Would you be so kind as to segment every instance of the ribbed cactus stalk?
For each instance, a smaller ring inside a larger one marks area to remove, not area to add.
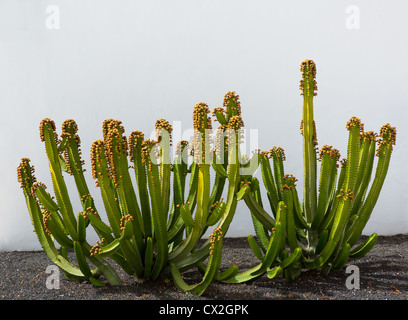
[[[260,152],[262,175],[262,179],[266,189],[272,213],[269,214],[264,210],[259,190],[253,186],[244,198],[251,212],[258,241],[258,245],[251,237],[250,242],[256,256],[262,259],[274,238],[270,230],[276,227],[278,219],[284,234],[284,245],[280,244],[280,254],[268,269],[277,268],[279,261],[289,255],[283,251],[289,250],[293,256],[302,251],[301,266],[318,270],[325,274],[332,269],[339,269],[351,258],[361,257],[369,251],[376,242],[377,235],[373,234],[363,243],[353,248],[359,239],[377,200],[387,172],[393,147],[396,140],[396,129],[388,124],[383,126],[378,135],[371,131],[364,131],[364,126],[359,118],[352,116],[345,126],[349,133],[347,157],[340,161],[341,167],[339,171],[340,151],[326,144],[317,153],[317,136],[313,113],[313,100],[316,95],[316,64],[311,60],[305,60],[301,65],[302,78],[300,88],[303,99],[303,114],[300,127],[303,138],[303,154],[304,170],[303,203],[300,202],[295,186],[296,178],[285,174],[283,167],[284,154],[281,148],[274,147],[270,152]],[[291,279],[300,273],[299,262],[295,262],[289,269],[283,270],[287,279]],[[371,186],[370,181],[374,164],[375,153],[378,157],[377,167]],[[270,276],[278,274],[278,272],[266,271]],[[320,162],[320,174],[318,175],[318,162]],[[246,274],[245,280],[250,279],[250,275]],[[273,167],[269,160],[273,159]],[[375,151],[378,143],[377,154]]]
[[[301,130],[303,137],[304,174],[304,213],[308,223],[312,222],[316,214],[317,203],[316,182],[317,173],[316,164],[316,151],[317,139],[314,119],[313,100],[314,96],[316,96],[317,87],[315,78],[316,76],[316,64],[311,60],[306,60],[301,64],[302,78],[300,85],[301,95],[303,95],[303,112]]]
[[[220,267],[222,255],[222,241],[223,237],[222,232],[220,228],[214,229],[214,233],[210,235],[210,243],[209,262],[202,280],[199,284],[188,285],[183,279],[178,268],[173,265],[172,270],[173,278],[174,282],[179,289],[186,292],[190,292],[196,295],[201,295],[206,289],[216,278]]]

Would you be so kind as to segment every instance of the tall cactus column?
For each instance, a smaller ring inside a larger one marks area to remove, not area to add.
[[[301,63],[302,80],[300,80],[300,90],[302,91],[301,95],[303,95],[303,113],[301,125],[301,132],[303,136],[303,148],[304,170],[304,213],[307,223],[310,225],[313,221],[316,215],[317,207],[317,199],[316,184],[317,179],[316,156],[316,149],[317,143],[316,128],[314,120],[313,99],[317,94],[317,85],[315,80],[316,74],[316,64],[311,60],[306,60]],[[315,245],[316,238],[312,230],[309,238],[312,243],[308,245]]]

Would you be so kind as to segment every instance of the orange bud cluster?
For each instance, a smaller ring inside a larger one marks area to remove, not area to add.
[[[303,78],[300,82],[299,88],[302,92],[301,95],[304,95],[306,89],[308,97],[312,91],[314,96],[318,94],[317,93],[313,91],[317,91],[317,82],[314,80],[316,76],[316,66],[313,60],[306,60],[301,63],[300,71],[302,72],[302,78]],[[313,88],[310,87],[311,82],[313,84]],[[305,88],[305,84],[306,82],[306,86]]]
[[[243,191],[244,189],[246,193],[247,191],[251,189],[249,189],[251,185],[251,181],[241,181],[240,184],[240,189],[244,188]]]
[[[210,255],[213,255],[213,249],[214,251],[216,241],[220,241],[222,238],[222,230],[219,226],[218,228],[215,228],[213,234],[209,235],[210,241],[210,246],[209,251],[210,249]]]
[[[212,130],[211,118],[206,115],[210,113],[210,111],[207,104],[200,102],[194,106],[193,115],[193,122],[194,132],[192,141],[190,146],[191,148],[191,153],[194,157],[194,160],[196,164],[207,163],[205,158],[207,153],[205,149],[207,146],[205,145],[209,134],[208,130]]]
[[[91,207],[87,207],[83,213],[82,214],[86,220],[88,218],[89,214],[92,214],[96,216],[97,217],[99,217],[99,215],[97,211],[96,212],[95,208]]]
[[[293,187],[290,185],[285,184],[283,185],[282,186],[282,191],[287,190],[292,190]]]
[[[180,140],[177,144],[176,146],[175,153],[177,156],[181,156],[184,149],[184,148],[188,146],[188,141],[184,140]]]
[[[388,123],[381,127],[380,132],[379,134],[382,139],[388,141],[393,145],[395,145],[396,141],[396,127],[393,127]]]
[[[221,198],[221,201],[218,201],[214,202],[214,204],[210,207],[209,214],[210,215],[212,214],[218,205],[218,204],[224,200],[224,198]]]
[[[105,137],[104,141],[105,151],[108,161],[113,180],[117,185],[118,179],[115,160],[123,156],[126,157],[128,152],[127,139],[123,136],[121,130],[116,127],[112,127],[108,132]]]
[[[120,120],[115,120],[110,118],[104,120],[102,126],[103,135],[104,139],[109,132],[111,130],[114,128],[118,129],[122,135],[123,134],[125,133],[125,130]]]
[[[193,111],[193,127],[195,130],[199,130],[201,131],[205,129],[211,129],[212,127],[211,122],[211,118],[206,115],[210,113],[210,111],[207,104],[203,102],[202,102],[195,104]]]
[[[128,139],[129,139],[128,145],[129,151],[129,155],[130,161],[134,162],[133,155],[133,149],[138,145],[139,141],[142,143],[144,139],[144,135],[141,131],[137,130],[131,132]]]
[[[241,114],[241,108],[239,99],[239,95],[236,94],[235,91],[230,91],[225,94],[223,102],[223,106],[226,108],[230,108],[237,111],[237,115],[240,116]]]
[[[170,144],[171,142],[171,134],[173,130],[171,125],[170,124],[167,120],[160,118],[162,119],[157,120],[155,124],[156,134],[156,136],[159,142],[161,141],[161,138],[163,134],[167,134],[165,133],[163,133],[163,131],[167,132],[168,135],[170,139]]]
[[[222,107],[217,107],[213,109],[212,114],[215,118],[214,120],[217,121],[216,119],[216,115],[217,113],[221,113],[221,114],[225,115],[225,109]]]
[[[129,214],[126,215],[121,217],[120,224],[120,230],[122,230],[122,232],[125,228],[125,223],[131,221],[129,222],[133,221],[133,217]]]
[[[304,77],[308,79],[311,77],[315,78],[316,76],[316,65],[313,60],[307,59],[301,63],[300,71],[304,74]]]
[[[286,184],[290,184],[291,185],[296,186],[296,183],[298,180],[294,175],[290,174],[285,174],[282,179],[283,179],[283,182],[284,180]]]
[[[50,213],[47,209],[43,209],[42,214],[43,212],[43,222],[45,230],[45,231],[48,235],[52,235],[51,230],[50,231],[48,221],[51,217],[51,211]]]
[[[102,251],[101,246],[102,245],[104,244],[105,240],[105,238],[103,238],[102,237],[101,242],[100,244],[99,241],[96,241],[96,245],[92,246],[90,250],[90,256],[95,256],[101,254]]]
[[[243,126],[244,128],[244,123],[242,117],[239,115],[235,116],[233,116],[229,119],[228,126],[229,129],[238,130],[240,130]]]
[[[338,149],[333,148],[333,147],[328,145],[324,145],[321,149],[319,154],[318,161],[322,161],[323,155],[325,154],[329,154],[330,157],[335,158],[336,158],[336,161],[338,161],[340,157],[340,153]]]
[[[150,139],[145,139],[142,143],[142,161],[144,165],[148,164],[148,168],[150,172],[151,170],[151,160],[152,150],[155,146],[157,143],[157,141]]]
[[[382,148],[383,146],[387,148],[392,150],[394,144],[395,146],[396,140],[396,128],[392,126],[388,123],[381,127],[379,135],[380,137],[378,144],[379,142],[379,144],[376,155],[379,156]]]
[[[82,153],[80,148],[81,142],[79,135],[77,134],[78,128],[78,127],[75,121],[71,119],[68,119],[63,122],[62,127],[62,131],[61,138],[65,138],[66,137],[70,139],[74,139],[77,145],[78,153],[80,157]],[[72,176],[72,169],[70,165],[69,158],[68,148],[67,147],[64,151],[64,156],[66,165],[68,169],[68,171]],[[81,166],[85,164],[84,160],[81,159],[80,162]],[[76,170],[81,171],[81,169],[79,168]],[[78,168],[79,164],[75,164]]]
[[[283,185],[282,186],[281,191],[287,190],[291,190],[294,188],[292,187],[296,187],[296,183],[298,180],[296,177],[291,174],[285,174],[282,178]],[[286,206],[285,207],[286,209]]]
[[[375,142],[377,138],[377,134],[373,131],[369,131],[365,132],[362,132],[360,135],[360,137],[362,141],[366,141]]]
[[[101,155],[104,151],[104,142],[101,140],[97,140],[92,143],[90,154],[91,152],[91,161],[92,175],[95,180],[98,178],[98,172],[101,167],[101,161],[102,163]]]
[[[65,135],[66,135],[71,138],[77,138],[77,136],[76,134],[78,130],[78,127],[76,123],[73,119],[66,119],[62,124],[62,134]],[[72,134],[68,131],[71,131],[72,129]]]
[[[31,188],[31,192],[32,196],[36,199],[36,201],[40,206],[41,204],[37,197],[36,193],[36,189],[40,187],[41,187],[45,190],[47,188],[45,184],[41,182],[34,182]]]
[[[351,190],[350,188],[346,193],[344,190],[345,189],[340,189],[340,190],[339,194],[335,197],[340,198],[344,196],[344,200],[353,200],[354,198],[354,194]]]
[[[285,161],[286,159],[285,153],[283,148],[282,148],[278,146],[274,146],[269,152],[271,158],[274,154],[275,155],[279,158],[282,158],[282,161]]]
[[[358,126],[362,132],[364,127],[362,123],[361,124],[361,119],[356,117],[351,117],[349,121],[347,122],[346,126],[347,130],[349,130],[353,127]]]
[[[343,199],[348,200],[348,199],[353,200],[354,198],[354,193],[350,190],[349,189],[347,193],[345,193],[345,198]]]
[[[47,124],[51,125],[49,126],[47,130],[50,130],[55,131],[56,128],[55,123],[54,121],[49,118],[45,118],[41,120],[39,128],[40,134],[40,138],[43,143],[45,140],[45,133],[44,131]]]
[[[34,166],[30,166],[29,161],[30,163],[30,158],[22,158],[20,163],[17,168],[17,179],[21,186],[21,188],[25,188],[30,187],[30,182],[35,182],[36,180],[34,173],[35,171]]]
[[[244,123],[242,117],[238,115],[231,117],[226,127],[225,135],[226,139],[226,144],[225,148],[227,148],[229,144],[230,145],[236,143],[241,143],[243,135],[241,128],[244,127]]]

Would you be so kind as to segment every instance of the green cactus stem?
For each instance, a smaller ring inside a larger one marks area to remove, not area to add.
[[[110,226],[116,239],[120,236],[120,225],[121,214],[119,205],[117,199],[115,190],[111,181],[111,174],[106,156],[105,148],[103,140],[97,140],[92,144],[91,151],[91,161],[93,178],[96,180],[96,186],[100,188],[101,193]]]
[[[320,224],[324,217],[324,216],[333,200],[336,184],[335,184],[337,176],[337,162],[340,157],[339,151],[331,146],[325,145],[321,148],[319,155],[318,161],[321,161],[321,167],[319,185],[318,205],[316,215],[312,223],[312,228],[317,228]]]
[[[43,214],[39,205],[32,193],[31,189],[36,180],[34,173],[34,167],[30,165],[30,159],[26,158],[22,158],[17,170],[18,181],[20,184],[23,191],[33,226],[39,241],[42,247],[54,264],[56,265],[70,275],[71,277],[80,279],[81,278],[86,278],[79,268],[70,263],[64,256],[59,253],[56,247],[47,227],[44,223]]]
[[[379,144],[376,155],[378,156],[378,161],[374,179],[369,192],[359,212],[358,217],[352,224],[351,229],[348,233],[348,239],[351,245],[355,244],[359,238],[366,224],[370,217],[376,203],[385,180],[389,165],[393,148],[396,142],[396,128],[387,123],[381,127],[379,134],[380,139],[378,144]]]
[[[170,151],[170,147],[172,142],[171,138],[172,128],[168,121],[164,119],[157,120],[155,125],[156,133],[157,140],[160,145],[160,166],[161,184],[161,188],[163,205],[163,212],[169,212],[170,194],[170,188],[171,168]]]
[[[136,130],[129,133],[128,144],[129,160],[134,163],[135,176],[136,180],[137,186],[140,202],[144,231],[147,238],[152,236],[151,208],[150,210],[149,196],[147,184],[147,174],[145,165],[143,163],[142,149],[143,147],[144,135],[140,130]]]
[[[56,204],[49,195],[45,192],[46,186],[38,181],[37,183],[34,174],[34,167],[29,165],[29,159],[23,158],[18,168],[18,178],[26,198],[26,202],[35,231],[42,247],[52,262],[60,268],[65,273],[68,278],[78,281],[88,280],[97,285],[103,284],[96,279],[103,273],[111,285],[120,285],[122,282],[110,265],[100,259],[93,259],[86,254],[84,255],[83,249],[87,250],[90,246],[86,242],[84,238],[85,226],[86,222],[81,214],[78,215],[77,229],[78,241],[72,240],[67,234],[65,226],[65,222],[58,212]],[[59,253],[54,241],[56,241],[62,246],[60,250],[62,252],[67,248],[74,248],[79,268],[69,262],[65,254]],[[89,259],[97,268],[91,270],[86,259]],[[44,209],[46,205],[51,211]]]
[[[71,203],[69,199],[68,191],[62,174],[61,163],[60,163],[62,156],[58,153],[57,142],[58,137],[55,131],[55,122],[48,118],[41,120],[40,127],[40,138],[45,144],[46,152],[48,157],[53,185],[57,202],[66,225],[67,230],[70,236],[75,240],[77,240],[76,227],[76,220]]]
[[[181,290],[186,292],[190,292],[196,295],[202,295],[207,288],[215,279],[217,274],[220,267],[222,254],[222,240],[223,236],[220,228],[216,228],[213,233],[209,236],[211,240],[210,243],[209,262],[202,280],[200,283],[192,285],[188,285],[184,280],[181,275],[179,270],[173,263],[172,270],[173,280],[176,286]]]
[[[300,90],[302,91],[303,99],[302,133],[303,137],[304,163],[304,211],[307,223],[311,224],[316,214],[316,204],[317,200],[316,187],[316,178],[317,174],[316,163],[316,151],[317,139],[313,113],[313,99],[317,94],[317,87],[315,79],[316,75],[316,64],[311,60],[304,60],[301,65],[302,79],[300,82]]]

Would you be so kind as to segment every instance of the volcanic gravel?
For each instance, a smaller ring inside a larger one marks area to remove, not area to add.
[[[122,286],[114,287],[110,286],[96,287],[87,282],[79,283],[66,280],[61,272],[59,289],[47,289],[46,280],[50,274],[46,274],[46,267],[53,264],[43,251],[26,251],[0,252],[0,300],[207,300],[265,300],[269,299],[302,300],[408,300],[408,234],[389,236],[380,236],[374,248],[364,257],[360,259],[351,260],[347,263],[358,267],[360,275],[360,289],[346,289],[346,278],[351,275],[346,272],[346,267],[338,271],[332,271],[326,277],[312,270],[302,272],[301,276],[288,283],[281,277],[270,279],[265,275],[251,282],[243,284],[233,284],[213,283],[202,296],[198,297],[179,291],[171,281],[158,280],[154,281],[147,281],[141,284],[135,283],[132,277],[123,272],[119,267],[115,266],[124,282]],[[224,269],[235,263],[241,271],[248,269],[259,263],[253,254],[245,238],[226,238],[224,242],[223,259],[221,268]],[[198,270],[194,269],[183,274],[184,279],[189,283],[194,283],[202,280]]]

